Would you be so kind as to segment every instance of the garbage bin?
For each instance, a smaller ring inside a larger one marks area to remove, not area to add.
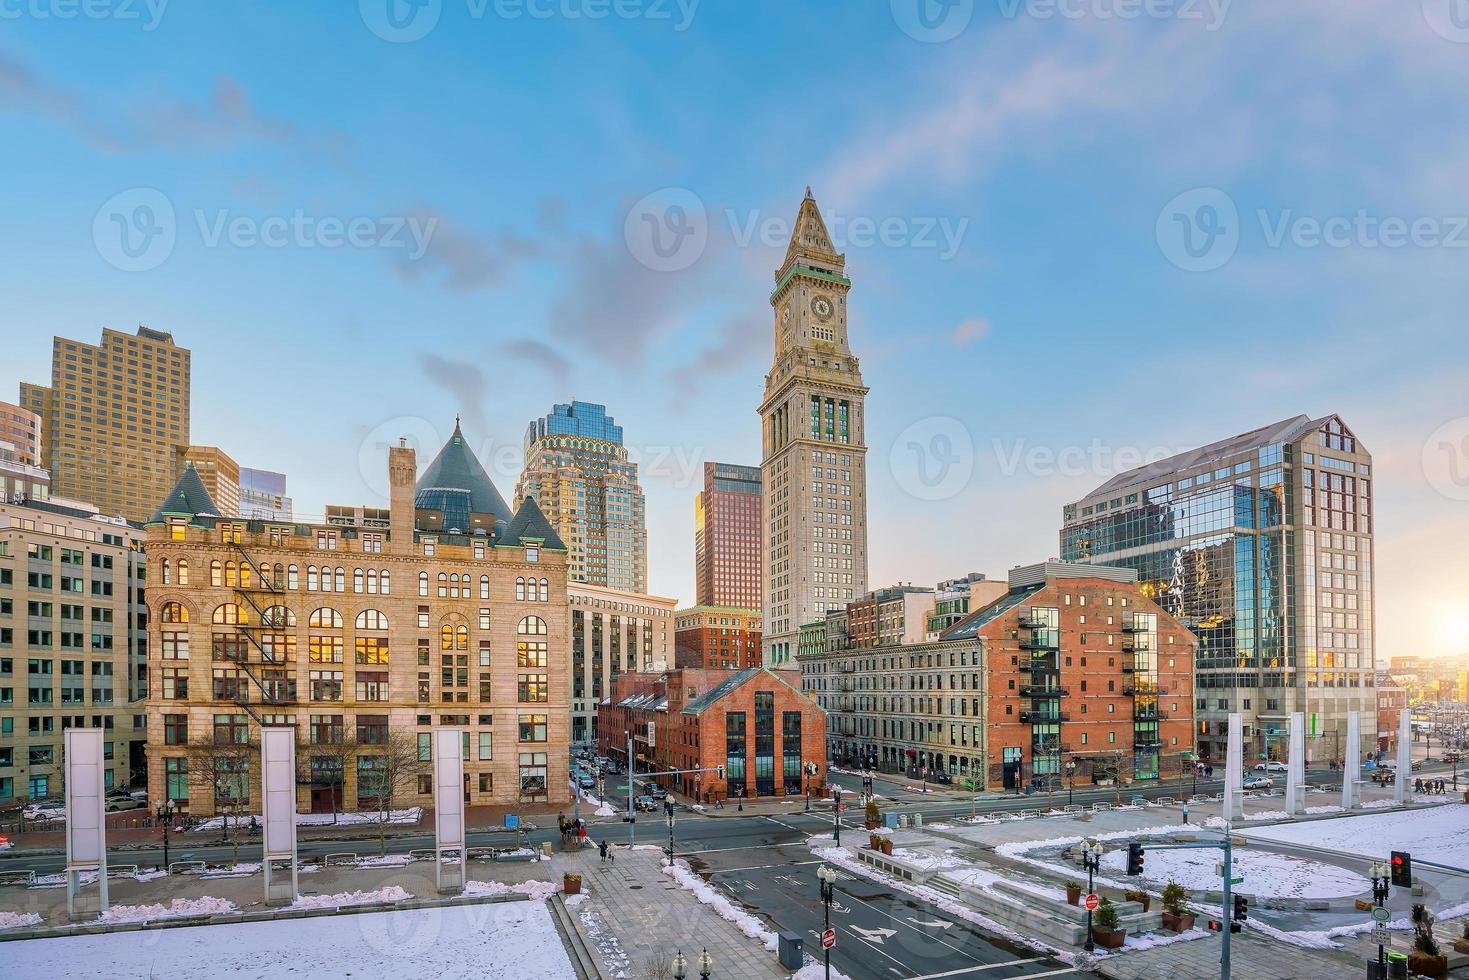
[[[1394,952],[1386,953],[1389,980],[1408,980],[1408,958],[1406,954]]]
[[[911,817],[913,827],[923,827],[923,817],[921,813],[914,813]]]
[[[801,934],[793,932],[781,932],[778,937],[778,959],[780,966],[787,970],[796,971],[801,969],[804,963],[803,939]]]

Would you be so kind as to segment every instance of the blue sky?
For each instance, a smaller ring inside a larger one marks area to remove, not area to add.
[[[23,0],[0,9],[4,391],[46,375],[52,333],[93,340],[103,326],[165,328],[195,351],[193,436],[253,465],[286,471],[303,514],[330,502],[370,502],[383,483],[375,444],[400,430],[429,443],[448,434],[456,411],[508,494],[526,421],[573,397],[607,404],[644,462],[654,592],[692,597],[692,501],[700,460],[759,461],[758,403],[773,341],[767,295],[804,187],[809,183],[849,257],[853,341],[869,385],[872,582],[929,581],[973,570],[993,573],[1056,553],[1061,507],[1114,473],[1113,455],[1183,448],[1297,414],[1340,412],[1378,459],[1379,653],[1469,652],[1469,560],[1463,555],[1469,492],[1466,307],[1469,39],[1440,0],[1376,3],[1159,0],[800,0],[619,0],[394,0],[402,31],[389,27],[387,0],[325,5],[98,1],[87,18],[64,0]],[[672,201],[704,232],[664,270],[638,234],[645,216],[666,219]],[[111,216],[139,221],[171,231],[129,257]],[[360,228],[359,244],[333,248],[333,222]],[[939,455],[951,464],[933,487],[918,472]],[[422,256],[404,228],[428,233]]]

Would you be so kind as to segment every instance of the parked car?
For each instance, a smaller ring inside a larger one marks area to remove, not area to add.
[[[590,775],[583,774],[578,779],[578,784],[581,789],[588,790],[595,788],[596,782]]]
[[[1255,772],[1288,772],[1288,767],[1286,763],[1273,760],[1260,763],[1253,767]]]
[[[648,788],[649,795],[654,799],[660,801],[666,798],[668,794],[666,789],[659,785],[655,784],[651,784]]]
[[[105,812],[119,812],[146,808],[146,803],[128,796],[114,797],[106,799],[104,806]]]
[[[1266,776],[1252,774],[1243,778],[1242,788],[1246,790],[1267,789],[1273,787],[1273,780]]]
[[[1396,770],[1388,767],[1378,767],[1373,772],[1371,776],[1371,780],[1376,783],[1385,784],[1394,782],[1396,779]]]
[[[1448,764],[1457,763],[1463,760],[1460,752],[1456,750],[1450,750],[1442,753],[1442,762]]]
[[[54,820],[65,820],[65,804],[58,801],[46,801],[26,805],[21,812],[24,819],[37,821]]]
[[[658,810],[658,805],[656,800],[652,796],[644,795],[636,798],[635,803],[635,808],[640,811],[651,812]]]
[[[952,784],[953,780],[952,776],[947,772],[940,770],[935,770],[928,773],[928,781],[943,785],[948,785]]]
[[[1421,770],[1423,766],[1423,760],[1413,760],[1411,763],[1411,771],[1416,772]]]

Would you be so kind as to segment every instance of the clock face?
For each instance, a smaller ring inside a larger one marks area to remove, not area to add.
[[[787,324],[791,321],[792,313],[791,307],[788,302],[782,309],[781,318],[783,324]]]
[[[834,311],[834,306],[830,297],[823,295],[817,295],[812,300],[811,307],[812,311],[817,318],[824,321],[830,319]]]

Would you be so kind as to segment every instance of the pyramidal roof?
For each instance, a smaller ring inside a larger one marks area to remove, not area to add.
[[[164,524],[171,517],[186,517],[192,522],[197,518],[216,519],[220,517],[210,495],[193,465],[188,463],[171,492],[147,524]]]
[[[788,246],[787,256],[797,253],[816,253],[826,256],[834,256],[836,253],[820,210],[808,185],[792,230],[792,234]]]
[[[508,519],[511,510],[464,439],[458,418],[450,438],[418,481],[415,488],[415,507],[423,509],[493,514],[497,519]],[[467,496],[468,506],[463,505]]]
[[[505,545],[516,546],[522,544],[524,539],[538,539],[544,549],[567,551],[565,545],[533,497],[526,496],[517,512],[496,543]]]

